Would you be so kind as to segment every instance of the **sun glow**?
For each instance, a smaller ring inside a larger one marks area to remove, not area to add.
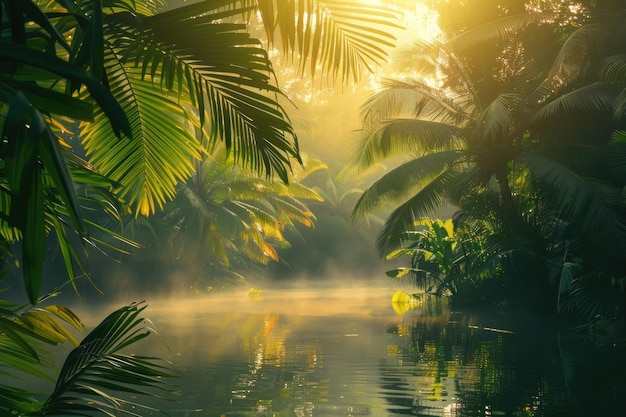
[[[422,2],[406,1],[405,7],[389,6],[398,9],[402,14],[402,21],[400,22],[405,29],[399,32],[398,40],[401,47],[417,40],[431,40],[439,37],[443,34],[438,23],[438,14]],[[360,4],[376,6],[384,6],[388,4],[383,0],[360,0]]]
[[[396,40],[396,51],[401,52],[405,57],[391,55],[389,60],[380,73],[370,79],[372,86],[376,89],[380,87],[379,83],[380,78],[407,79],[421,79],[430,85],[435,86],[439,85],[441,81],[432,75],[421,74],[409,69],[413,66],[406,61],[407,51],[413,50],[416,44],[422,42],[429,42],[443,39],[444,34],[439,25],[439,14],[421,2],[406,1],[403,7],[397,7],[401,17],[400,23],[403,28],[394,33]],[[386,1],[376,0],[360,0],[361,4],[376,6],[384,6]]]
[[[407,34],[413,36],[408,36],[408,40],[415,41],[416,39],[428,41],[442,37],[442,32],[438,22],[439,17],[437,13],[429,8],[424,3],[416,3],[413,11],[407,11],[405,15],[404,25],[407,29]]]

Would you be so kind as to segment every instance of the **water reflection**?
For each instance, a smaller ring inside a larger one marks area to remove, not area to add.
[[[342,416],[536,416],[617,415],[619,400],[626,392],[624,354],[612,347],[595,347],[580,339],[564,336],[542,319],[523,317],[512,318],[452,312],[442,300],[430,299],[420,307],[399,316],[390,305],[392,290],[369,289],[365,290],[301,291],[267,292],[262,298],[236,294],[220,299],[187,300],[183,302],[151,304],[149,312],[165,343],[143,346],[153,354],[170,359],[181,376],[179,383],[181,395],[174,400],[155,403],[156,407],[173,416],[285,416],[308,417]]]

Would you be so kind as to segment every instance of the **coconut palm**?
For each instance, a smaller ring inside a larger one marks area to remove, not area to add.
[[[410,225],[414,217],[428,215],[445,201],[458,202],[462,195],[473,189],[496,183],[500,193],[501,203],[513,217],[518,215],[511,186],[511,166],[518,172],[528,169],[538,178],[550,176],[552,181],[561,184],[571,174],[569,184],[587,198],[593,199],[589,184],[574,180],[575,176],[567,167],[551,164],[552,160],[534,152],[547,144],[552,132],[542,131],[542,124],[567,111],[579,110],[599,115],[611,112],[616,96],[602,83],[585,83],[581,68],[589,63],[590,49],[580,51],[581,44],[589,46],[600,36],[592,26],[586,26],[571,35],[557,56],[542,83],[531,84],[537,73],[531,72],[526,84],[516,83],[509,89],[494,94],[476,89],[474,79],[475,71],[465,67],[462,56],[451,50],[451,46],[461,44],[460,38],[453,39],[448,44],[434,45],[436,68],[444,74],[441,86],[433,86],[420,79],[392,80],[363,107],[366,120],[375,116],[384,122],[363,143],[359,161],[366,167],[379,160],[396,154],[411,153],[415,158],[389,172],[363,194],[354,211],[355,217],[390,199],[400,200],[417,189],[418,193],[403,203],[389,218],[384,233],[401,231],[404,225]],[[533,67],[532,59],[522,45],[518,45],[519,65]],[[577,193],[571,188],[562,191],[561,199],[575,197]],[[581,216],[580,207],[572,206],[571,211]],[[575,89],[557,86],[557,83],[573,85]],[[428,45],[419,49],[425,52],[434,46]],[[576,88],[581,81],[584,87]],[[580,69],[572,71],[573,66]]]
[[[166,236],[168,257],[172,262],[181,261],[193,270],[192,276],[207,286],[215,287],[221,278],[237,276],[244,280],[240,273],[250,269],[250,264],[266,265],[271,261],[279,261],[278,249],[290,246],[284,235],[285,230],[300,224],[313,228],[314,215],[306,205],[305,201],[321,201],[322,197],[312,189],[299,182],[307,175],[324,166],[319,161],[304,159],[304,168],[296,169],[288,184],[269,181],[234,164],[232,159],[224,158],[225,149],[221,147],[211,156],[196,164],[196,169],[190,180],[180,186],[176,197],[162,215],[164,223],[170,225],[171,232]]]
[[[599,248],[609,240],[613,248],[622,248],[625,242],[623,204],[618,196],[624,186],[606,168],[606,152],[611,133],[619,124],[616,107],[622,86],[617,86],[604,75],[613,60],[602,61],[603,57],[616,53],[608,35],[591,22],[571,33],[547,66],[543,59],[532,55],[532,45],[521,30],[531,24],[533,36],[544,31],[533,29],[542,23],[542,15],[505,18],[462,34],[445,43],[416,47],[425,63],[415,68],[430,70],[430,77],[439,77],[435,82],[409,78],[390,81],[364,105],[365,120],[375,128],[362,144],[359,160],[364,167],[394,155],[410,154],[412,158],[391,170],[363,193],[353,212],[355,218],[389,202],[400,203],[388,218],[379,236],[378,247],[382,251],[399,242],[391,238],[411,229],[414,219],[431,215],[446,202],[462,205],[472,195],[491,189],[498,192],[498,204],[504,211],[498,220],[505,226],[513,248],[524,249],[536,236],[529,226],[526,202],[537,198],[587,246]],[[485,69],[477,69],[475,61],[464,59],[474,51],[469,46],[486,47],[485,39],[495,39],[492,43],[503,51],[491,76],[485,76]],[[522,194],[526,183],[532,186],[533,197],[529,200]],[[620,250],[604,255],[609,258]],[[589,236],[603,237],[594,241]]]

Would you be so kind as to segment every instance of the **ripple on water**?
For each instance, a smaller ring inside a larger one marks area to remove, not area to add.
[[[186,312],[180,302],[170,310],[163,305],[150,314],[165,344],[156,354],[171,360],[175,369],[181,376],[177,382],[181,395],[173,401],[153,403],[171,416],[280,417],[368,416],[488,416],[543,417],[597,415],[588,411],[608,411],[626,391],[624,355],[611,357],[604,352],[588,351],[574,342],[565,340],[555,333],[510,331],[507,326],[476,315],[451,313],[444,305],[411,310],[403,315],[396,314],[389,302],[391,291],[370,291],[358,293],[343,292],[330,297],[327,290],[269,295],[260,302],[238,297],[185,304],[192,309]],[[609,359],[609,366],[601,367]]]

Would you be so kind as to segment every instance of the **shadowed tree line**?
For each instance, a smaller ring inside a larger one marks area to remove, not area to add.
[[[419,44],[398,58],[413,75],[385,80],[362,108],[368,134],[362,143],[358,160],[364,168],[395,155],[411,155],[410,159],[384,175],[363,193],[352,214],[355,218],[391,202],[395,208],[378,235],[378,250],[390,258],[409,257],[410,266],[388,272],[392,276],[412,275],[421,288],[434,293],[451,295],[456,303],[475,305],[519,305],[571,314],[582,320],[624,318],[626,219],[624,200],[624,103],[625,87],[624,10],[619,2],[479,2],[467,2],[467,8],[448,13],[442,2],[433,2],[440,8],[444,28],[456,28],[439,41]],[[458,208],[451,220],[421,220],[435,216],[438,208],[449,202]],[[478,10],[493,12],[485,20]],[[454,23],[445,24],[448,15]]]

